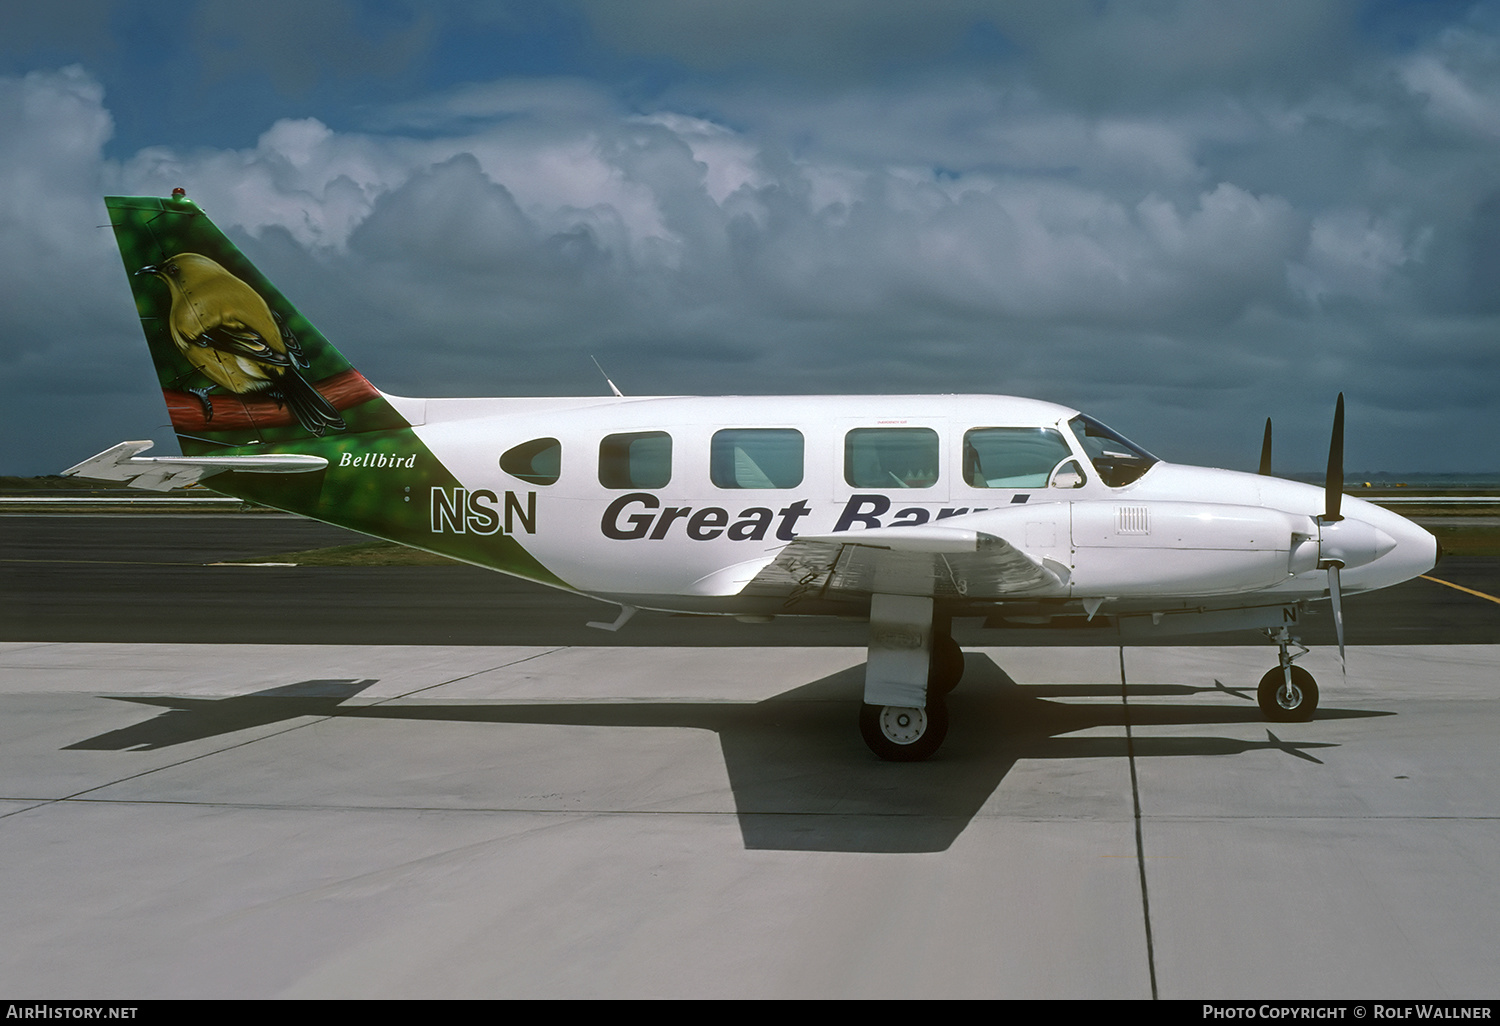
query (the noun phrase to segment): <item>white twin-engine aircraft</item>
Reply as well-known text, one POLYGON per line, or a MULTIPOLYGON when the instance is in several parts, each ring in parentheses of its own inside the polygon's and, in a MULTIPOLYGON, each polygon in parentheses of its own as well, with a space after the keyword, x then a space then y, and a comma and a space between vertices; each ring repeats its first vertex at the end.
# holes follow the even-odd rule
POLYGON ((1431 569, 1439 552, 1434 536, 1392 512, 1342 494, 1343 397, 1339 396, 1325 488, 1269 477, 1269 422, 1260 475, 1168 464, 1084 414, 1050 403, 1000 396, 624 397, 485 399, 410 399, 384 395, 370 385, 179 191, 171 198, 112 197, 106 201, 184 457, 141 457, 150 443, 124 442, 66 472, 160 489, 208 478, 219 491, 618 604, 617 630, 637 608, 732 615, 757 621, 790 614, 868 618, 870 625, 861 733, 877 756, 902 761, 925 759, 938 749, 948 728, 945 697, 962 675, 963 656, 950 631, 954 617, 985 616, 1022 626, 1103 618, 1129 639, 1244 628, 1264 631, 1280 648, 1280 662, 1259 682, 1259 705, 1272 720, 1310 720, 1318 702, 1318 686, 1293 660, 1305 652, 1296 632, 1309 602, 1330 598, 1343 656, 1341 595, 1392 586, 1431 569))

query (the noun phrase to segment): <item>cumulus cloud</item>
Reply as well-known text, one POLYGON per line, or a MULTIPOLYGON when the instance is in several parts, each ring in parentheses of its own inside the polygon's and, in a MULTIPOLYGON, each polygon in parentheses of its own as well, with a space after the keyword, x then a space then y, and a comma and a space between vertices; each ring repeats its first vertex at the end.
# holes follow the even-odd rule
MULTIPOLYGON (((10 343, 0 355, 15 373, 15 360, 27 360, 27 348, 18 340, 32 338, 49 347, 68 337, 78 338, 89 321, 106 313, 100 291, 118 300, 120 289, 106 289, 106 282, 113 283, 112 240, 99 227, 105 216, 98 196, 108 176, 100 152, 113 129, 100 86, 80 68, 72 67, 53 73, 32 73, 20 78, 0 78, 0 218, 0 301, 10 343)), ((118 315, 106 319, 119 324, 118 315)))
MULTIPOLYGON (((679 83, 647 103, 580 76, 495 78, 365 109, 352 123, 299 115, 272 121, 242 147, 152 146, 106 159, 110 101, 82 68, 0 79, 0 362, 14 410, 27 406, 15 382, 58 392, 137 393, 142 408, 156 409, 130 317, 129 301, 96 197, 106 190, 161 194, 182 185, 378 384, 404 394, 565 393, 597 389, 592 354, 631 392, 992 391, 1028 394, 1086 406, 1181 459, 1205 459, 1243 431, 1252 451, 1266 413, 1325 440, 1328 397, 1348 389, 1352 414, 1439 408, 1454 396, 1443 375, 1494 376, 1492 274, 1500 252, 1482 226, 1496 223, 1493 38, 1471 25, 1307 90, 1236 90, 1236 83, 1270 75, 1343 24, 1342 5, 1274 5, 1251 36, 1232 40, 1236 19, 1219 4, 1105 5, 1086 27, 1024 7, 955 3, 937 5, 900 82, 749 85, 731 78, 679 83), (1065 51, 1125 63, 1141 47, 1162 57, 1129 102, 1080 101, 1088 82, 1058 82, 1065 51), (973 52, 970 30, 982 16, 1023 56, 992 72, 922 66, 922 53, 973 52), (65 312, 47 299, 59 279, 80 283, 65 312)), ((604 6, 582 8, 622 45, 685 53, 694 41, 717 40, 701 62, 729 62, 735 31, 753 54, 776 35, 747 5, 652 3, 628 26, 604 6), (653 44, 640 32, 680 16, 679 32, 653 44)), ((878 65, 910 20, 882 7, 843 48, 850 67, 878 65)), ((769 4, 796 24, 850 10, 769 4)))
POLYGON ((100 85, 80 67, 0 79, 0 435, 13 472, 40 473, 61 469, 81 446, 84 457, 106 445, 89 436, 103 430, 113 437, 133 425, 138 437, 150 437, 150 425, 161 418, 152 408, 142 434, 140 396, 148 393, 155 377, 136 340, 138 326, 100 197, 114 179, 101 151, 113 128, 100 85))
POLYGON ((1413 55, 1401 65, 1400 76, 1407 88, 1426 101, 1426 113, 1435 121, 1457 130, 1489 140, 1500 139, 1500 39, 1471 29, 1455 27, 1444 32, 1432 47, 1413 55))

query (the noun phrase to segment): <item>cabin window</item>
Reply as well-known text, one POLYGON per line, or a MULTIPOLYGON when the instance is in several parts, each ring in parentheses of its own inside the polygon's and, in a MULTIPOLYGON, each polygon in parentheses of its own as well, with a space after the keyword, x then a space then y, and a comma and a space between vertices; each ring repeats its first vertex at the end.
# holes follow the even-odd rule
POLYGON ((512 447, 499 457, 499 466, 504 472, 529 484, 550 485, 557 481, 560 474, 561 442, 554 438, 539 438, 512 447))
POLYGON ((925 488, 936 484, 939 474, 939 445, 937 432, 929 428, 860 428, 847 432, 845 446, 845 480, 850 486, 858 488, 925 488))
POLYGON ((800 485, 803 479, 804 441, 802 433, 794 429, 732 429, 715 432, 711 441, 710 471, 712 482, 716 487, 734 489, 788 489, 800 485))
POLYGON ((1058 465, 1074 455, 1059 430, 1045 428, 1013 428, 975 428, 964 434, 964 478, 970 486, 978 488, 1045 488, 1048 484, 1049 476, 1058 465))
POLYGON ((600 443, 599 482, 606 488, 661 488, 669 483, 671 476, 672 439, 668 433, 659 431, 613 434, 605 437, 600 443))

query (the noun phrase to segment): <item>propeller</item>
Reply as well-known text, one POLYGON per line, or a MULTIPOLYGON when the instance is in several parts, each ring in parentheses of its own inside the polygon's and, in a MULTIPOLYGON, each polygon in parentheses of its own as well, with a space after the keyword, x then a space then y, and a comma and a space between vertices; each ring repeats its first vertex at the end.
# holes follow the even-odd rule
MULTIPOLYGON (((1324 512, 1316 517, 1318 528, 1315 563, 1305 546, 1310 546, 1313 539, 1307 535, 1294 534, 1292 560, 1294 572, 1304 572, 1315 568, 1326 572, 1341 665, 1347 676, 1341 581, 1341 571, 1350 566, 1359 567, 1379 558, 1396 546, 1396 541, 1377 527, 1360 519, 1346 520, 1341 514, 1344 480, 1344 433, 1345 397, 1341 392, 1337 399, 1326 472, 1324 512)), ((1267 419, 1259 472, 1269 476, 1271 468, 1271 421, 1267 419)))
MULTIPOLYGON (((1343 488, 1344 396, 1341 391, 1337 400, 1325 482, 1325 513, 1319 518, 1321 527, 1336 524, 1344 519, 1340 513, 1343 488)), ((1344 563, 1341 559, 1331 558, 1323 561, 1328 575, 1329 590, 1342 669, 1347 676, 1340 583, 1340 570, 1344 563)), ((1263 470, 1269 459, 1269 420, 1263 455, 1263 470)))
POLYGON ((1344 480, 1343 466, 1344 410, 1344 396, 1342 392, 1338 395, 1330 447, 1325 486, 1325 505, 1326 511, 1322 519, 1326 522, 1336 522, 1343 519, 1340 512, 1344 480))

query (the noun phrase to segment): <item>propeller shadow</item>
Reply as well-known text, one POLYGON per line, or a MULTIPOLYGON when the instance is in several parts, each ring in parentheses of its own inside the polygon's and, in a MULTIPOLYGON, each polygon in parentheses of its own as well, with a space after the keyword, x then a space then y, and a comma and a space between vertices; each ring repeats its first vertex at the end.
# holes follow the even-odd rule
MULTIPOLYGON (((1276 750, 1321 765, 1309 752, 1333 744, 1283 741, 1267 730, 1265 742, 1213 736, 1126 739, 1123 726, 1263 723, 1257 707, 1249 705, 1070 703, 1056 699, 1086 697, 1119 698, 1119 686, 1019 685, 987 656, 970 653, 963 684, 949 699, 952 726, 943 750, 927 762, 906 764, 881 762, 865 748, 854 725, 864 681, 862 663, 757 703, 689 703, 419 704, 343 705, 375 680, 309 680, 248 695, 217 699, 134 697, 117 699, 165 708, 157 718, 68 745, 69 750, 153 750, 306 716, 483 723, 692 728, 713 731, 719 738, 746 849, 904 853, 946 851, 990 798, 1018 760, 1234 756, 1255 750, 1276 750), (1119 736, 1078 738, 1066 735, 1099 727, 1122 727, 1119 736)), ((1239 694, 1215 681, 1213 686, 1131 684, 1132 698, 1239 694)), ((1321 718, 1349 718, 1391 714, 1324 709, 1321 718)))

